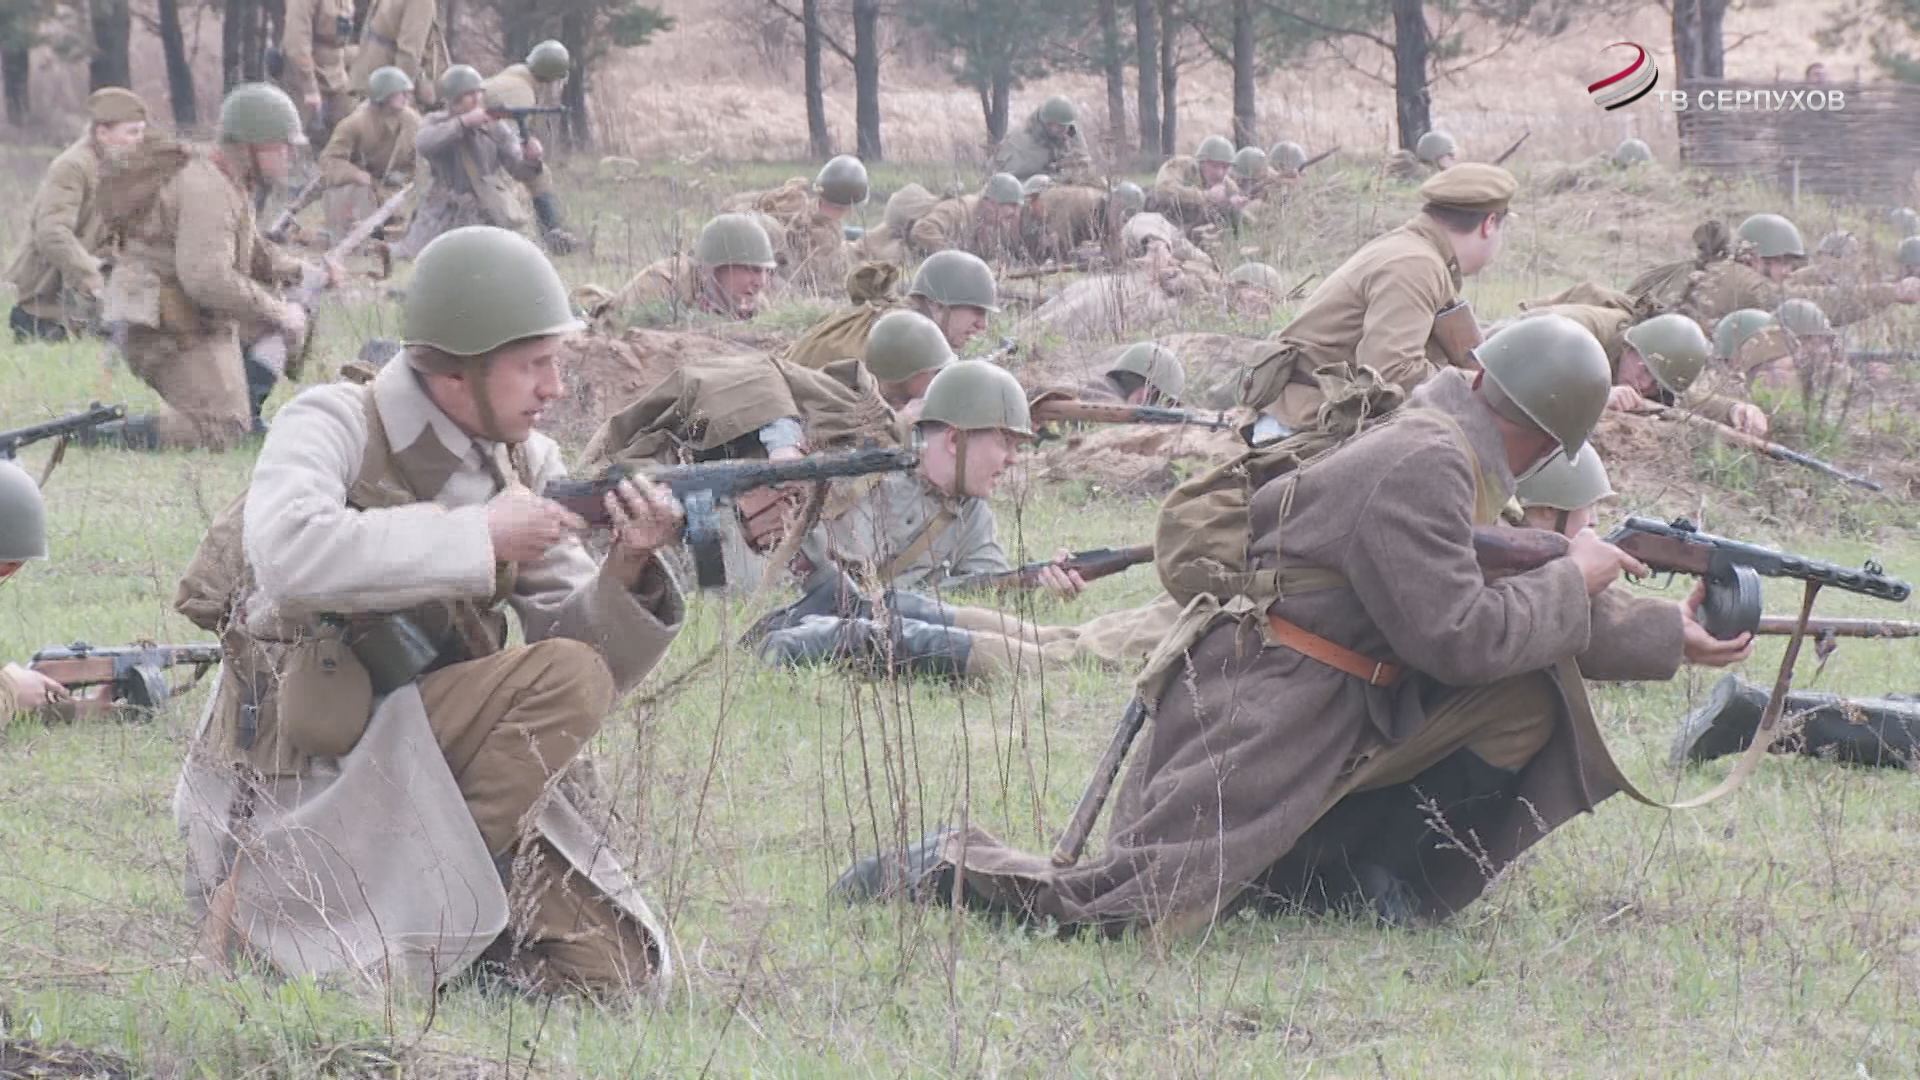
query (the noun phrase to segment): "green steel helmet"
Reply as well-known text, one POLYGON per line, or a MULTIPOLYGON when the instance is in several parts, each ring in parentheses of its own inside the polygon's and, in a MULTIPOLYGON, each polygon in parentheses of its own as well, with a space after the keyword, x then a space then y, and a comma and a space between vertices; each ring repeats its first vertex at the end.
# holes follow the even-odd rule
POLYGON ((1909 268, 1920 267, 1920 236, 1908 236, 1901 241, 1897 249, 1897 260, 1902 267, 1909 268))
POLYGON ((1721 318, 1715 327, 1713 336, 1714 358, 1724 361, 1731 360, 1748 338, 1772 321, 1772 315, 1761 309, 1748 308, 1734 311, 1721 318))
POLYGON ((490 226, 467 226, 449 231, 432 240, 418 256, 402 310, 402 341, 406 346, 425 345, 456 357, 477 357, 514 341, 576 331, 584 327, 573 312, 564 283, 544 253, 530 240, 516 232, 490 226))
POLYGON ((727 213, 713 217, 702 229, 695 245, 695 261, 704 267, 747 266, 771 269, 778 265, 768 233, 754 215, 743 213, 727 213))
POLYGON ((1596 449, 1590 444, 1585 446, 1570 460, 1558 455, 1517 485, 1516 497, 1523 507, 1542 507, 1563 511, 1575 511, 1590 507, 1615 494, 1606 469, 1596 449))
POLYGON ((1045 174, 1035 174, 1022 183, 1022 193, 1024 198, 1030 199, 1049 189, 1053 184, 1051 177, 1045 174))
POLYGON ((1858 241, 1850 231, 1836 230, 1823 237, 1816 248, 1816 254, 1826 257, 1844 259, 1852 256, 1858 252, 1858 241))
POLYGON ((1249 262, 1236 267, 1228 276, 1228 282, 1235 284, 1240 284, 1258 287, 1277 293, 1284 291, 1284 281, 1280 272, 1269 264, 1258 262, 1249 262))
POLYGON ((1684 393, 1699 376, 1711 354, 1711 347, 1698 323, 1683 314, 1667 313, 1641 322, 1625 331, 1625 342, 1637 351, 1658 384, 1670 393, 1677 395, 1684 393))
POLYGON ((1232 163, 1231 171, 1236 178, 1248 180, 1257 179, 1265 171, 1268 159, 1265 151, 1257 147, 1245 147, 1235 153, 1232 163))
POLYGON ((1046 99, 1039 108, 1038 113, 1043 122, 1053 124, 1072 125, 1078 121, 1077 109, 1070 99, 1056 95, 1046 99))
POLYGON ((923 372, 941 368, 955 361, 956 357, 938 325, 924 315, 912 310, 895 310, 882 315, 871 327, 862 360, 873 377, 882 382, 903 382, 923 372))
POLYGON ((1773 321, 1795 338, 1833 336, 1835 331, 1828 317, 1814 301, 1802 298, 1793 298, 1784 301, 1774 313, 1773 321))
POLYGON ((1167 399, 1177 401, 1182 398, 1186 382, 1186 374, 1183 366, 1173 352, 1153 342, 1140 342, 1128 347, 1107 367, 1106 374, 1128 373, 1138 376, 1151 388, 1167 399))
POLYGON ((1442 157, 1457 155, 1457 142, 1451 135, 1439 130, 1430 130, 1418 138, 1415 149, 1415 155, 1420 161, 1430 164, 1437 164, 1442 157))
POLYGON ((1123 181, 1113 187, 1110 198, 1117 201, 1120 208, 1129 214, 1143 211, 1145 207, 1145 192, 1139 185, 1131 181, 1123 181))
POLYGON ((47 557, 44 503, 37 482, 17 464, 9 460, 0 460, 0 562, 20 562, 47 557))
POLYGON ((982 196, 986 201, 1004 205, 1019 205, 1023 200, 1023 189, 1020 181, 1009 173, 1002 172, 991 175, 987 180, 982 190, 982 196))
POLYGON ((960 360, 947 365, 933 378, 924 397, 920 417, 922 421, 936 421, 963 431, 1002 429, 1029 437, 1033 435, 1029 405, 1025 391, 1012 374, 994 364, 980 360, 960 360))
POLYGON ((980 308, 990 312, 999 312, 996 282, 992 271, 980 257, 964 251, 950 249, 933 254, 921 263, 910 283, 908 295, 922 297, 946 307, 966 306, 980 308))
POLYGON ((285 92, 273 85, 262 83, 249 83, 236 86, 223 101, 219 119, 219 141, 224 143, 305 145, 307 141, 297 109, 285 92))
POLYGON ((1273 146, 1268 152, 1269 163, 1277 168, 1289 171, 1297 171, 1303 167, 1309 158, 1303 146, 1293 141, 1281 141, 1273 146))
POLYGON ((369 99, 376 102, 381 102, 396 93, 411 92, 415 89, 413 80, 402 70, 393 66, 384 66, 372 72, 368 79, 367 90, 369 99))
POLYGON ((1909 207, 1900 207, 1891 212, 1890 219, 1899 235, 1904 236, 1920 235, 1920 213, 1909 207))
POLYGON ((1604 348, 1594 335, 1566 316, 1545 314, 1516 321, 1492 334, 1475 352, 1493 392, 1489 395, 1498 410, 1502 398, 1559 443, 1566 457, 1576 455, 1605 408, 1613 380, 1604 348))
POLYGON ((1789 219, 1776 214, 1760 213, 1747 217, 1737 229, 1738 237, 1752 246, 1756 254, 1762 257, 1805 257, 1806 251, 1800 232, 1789 219))
POLYGON ((1612 154, 1612 163, 1617 167, 1624 168, 1651 161, 1653 156, 1649 144, 1638 138, 1627 138, 1620 143, 1612 154))
POLYGON ((437 84, 438 94, 443 101, 450 102, 462 95, 483 89, 484 81, 478 70, 469 65, 459 64, 449 67, 440 77, 437 84))
POLYGON ((869 175, 863 163, 858 157, 843 154, 830 159, 817 174, 814 184, 816 190, 824 201, 841 206, 852 206, 864 204, 870 195, 869 175))
POLYGON ((1232 165, 1235 153, 1232 143, 1225 136, 1213 135, 1205 138, 1199 143, 1194 156, 1197 161, 1232 165))
POLYGON ((553 82, 567 78, 570 73, 571 61, 569 52, 561 42, 551 39, 540 42, 531 48, 525 59, 525 63, 536 79, 545 82, 553 82))

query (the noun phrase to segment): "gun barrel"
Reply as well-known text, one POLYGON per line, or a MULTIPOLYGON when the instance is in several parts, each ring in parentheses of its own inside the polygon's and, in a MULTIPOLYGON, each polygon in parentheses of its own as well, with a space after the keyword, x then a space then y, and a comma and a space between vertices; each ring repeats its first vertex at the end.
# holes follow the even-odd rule
POLYGON ((1701 532, 1683 520, 1670 524, 1639 516, 1631 516, 1607 538, 1648 562, 1646 547, 1633 543, 1636 536, 1653 538, 1672 552, 1678 544, 1693 553, 1683 561, 1664 566, 1648 563, 1657 570, 1675 570, 1697 574, 1718 564, 1743 565, 1762 575, 1810 581, 1893 602, 1904 602, 1911 594, 1911 583, 1885 575, 1873 564, 1856 569, 1701 532))
POLYGON ((790 462, 741 460, 655 467, 634 471, 614 465, 593 480, 552 480, 542 494, 584 517, 593 526, 604 527, 611 523, 603 506, 604 496, 628 476, 637 475, 667 488, 684 501, 696 493, 707 492, 720 501, 753 489, 909 470, 918 464, 918 454, 909 448, 874 448, 845 452, 814 455, 790 462))
POLYGON ((1806 467, 1853 486, 1880 493, 1885 488, 1877 482, 1842 469, 1826 461, 1736 429, 1706 417, 1672 407, 1657 407, 1651 413, 1663 419, 1696 427, 1707 431, 1726 443, 1753 451, 1769 458, 1806 467))
POLYGON ((1203 427, 1212 430, 1228 430, 1234 426, 1232 419, 1224 412, 1203 412, 1170 407, 1087 401, 1061 398, 1043 398, 1032 406, 1032 418, 1037 422, 1061 421, 1066 422, 1132 424, 1148 424, 1203 427))
POLYGON ((125 417, 126 411, 123 405, 109 406, 94 402, 85 410, 40 423, 0 432, 0 458, 12 457, 18 447, 46 439, 70 435, 125 417))
POLYGON ((1012 588, 1029 587, 1037 581, 1039 574, 1049 567, 1058 566, 1079 572, 1085 581, 1097 580, 1153 560, 1155 548, 1149 544, 1117 548, 1101 548, 1072 553, 1064 562, 1040 561, 1026 564, 1008 571, 980 573, 952 579, 945 583, 945 590, 964 591, 992 588, 1012 588))

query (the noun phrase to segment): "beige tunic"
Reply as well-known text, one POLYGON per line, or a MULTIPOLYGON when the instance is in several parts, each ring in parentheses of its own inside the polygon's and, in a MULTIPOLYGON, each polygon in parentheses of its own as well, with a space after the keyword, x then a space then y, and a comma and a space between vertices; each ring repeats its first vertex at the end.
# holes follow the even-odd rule
POLYGON ((346 62, 348 38, 339 31, 343 25, 350 28, 353 12, 352 0, 287 0, 281 46, 286 65, 284 80, 291 95, 298 101, 307 94, 345 95, 349 89, 346 62))
POLYGON ((802 551, 817 568, 837 566, 862 577, 877 576, 897 562, 883 584, 895 589, 935 592, 946 579, 977 573, 1006 571, 1012 567, 997 540, 995 515, 986 499, 944 496, 916 471, 886 474, 845 511, 824 524, 802 544, 802 551), (931 542, 917 543, 925 532, 931 534, 931 542))
POLYGON ((446 66, 447 60, 438 25, 438 5, 435 0, 373 0, 362 29, 361 38, 351 69, 351 83, 354 91, 364 94, 370 74, 382 66, 397 66, 415 82, 415 98, 426 106, 437 100, 435 81, 446 66))
POLYGON ((1802 298, 1814 301, 1836 326, 1864 319, 1894 303, 1897 289, 1892 284, 1822 285, 1804 278, 1777 284, 1745 262, 1730 259, 1712 264, 1693 275, 1679 309, 1700 322, 1710 336, 1721 317, 1746 307, 1772 311, 1787 298, 1802 298))
POLYGON ((102 261, 96 247, 100 240, 98 214, 95 198, 101 160, 89 133, 53 159, 28 209, 28 235, 6 274, 15 288, 16 304, 40 320, 65 322, 76 313, 69 310, 68 295, 98 299, 104 287, 102 261))
MULTIPOLYGON (((1625 332, 1637 322, 1632 313, 1613 307, 1583 304, 1560 304, 1528 308, 1528 314, 1556 314, 1573 320, 1594 335, 1605 349, 1615 383, 1619 384, 1619 369, 1626 345, 1625 332)), ((1710 372, 1704 372, 1678 400, 1663 391, 1656 401, 1660 404, 1675 405, 1723 424, 1731 424, 1734 407, 1742 402, 1741 396, 1712 392, 1708 387, 1716 383, 1710 372)))

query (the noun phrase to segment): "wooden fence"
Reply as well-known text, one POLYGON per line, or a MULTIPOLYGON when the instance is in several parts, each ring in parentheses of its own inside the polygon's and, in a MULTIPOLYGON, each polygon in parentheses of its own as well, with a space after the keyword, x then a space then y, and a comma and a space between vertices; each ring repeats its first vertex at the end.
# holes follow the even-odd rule
POLYGON ((1915 181, 1920 168, 1920 85, 1887 82, 1807 84, 1707 80, 1682 84, 1688 106, 1675 111, 1682 159, 1691 166, 1739 178, 1771 180, 1787 191, 1813 193, 1887 205, 1902 205, 1920 201, 1915 181))

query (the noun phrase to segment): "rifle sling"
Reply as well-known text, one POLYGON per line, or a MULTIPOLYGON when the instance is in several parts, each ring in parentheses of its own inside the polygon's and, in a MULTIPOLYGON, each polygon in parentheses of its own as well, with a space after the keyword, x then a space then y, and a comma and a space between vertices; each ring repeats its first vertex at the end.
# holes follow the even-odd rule
POLYGON ((933 515, 914 535, 906 547, 894 555, 881 570, 882 583, 890 583, 902 572, 928 550, 931 546, 957 519, 957 514, 950 508, 943 505, 939 512, 933 515))

